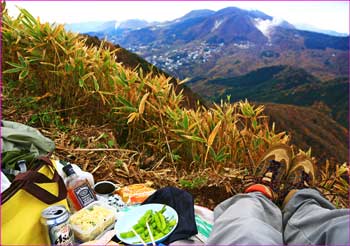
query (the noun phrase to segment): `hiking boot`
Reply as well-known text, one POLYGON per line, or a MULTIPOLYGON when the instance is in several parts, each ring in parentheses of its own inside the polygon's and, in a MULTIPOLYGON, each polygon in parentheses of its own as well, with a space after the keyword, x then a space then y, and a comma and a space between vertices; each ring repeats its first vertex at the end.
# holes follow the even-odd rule
POLYGON ((288 175, 288 179, 289 179, 292 185, 292 188, 298 189, 309 188, 313 186, 314 185, 315 177, 314 165, 311 159, 305 155, 297 155, 293 160, 291 168, 288 175))
POLYGON ((292 156, 292 152, 289 146, 283 144, 279 144, 270 148, 262 157, 260 162, 260 170, 256 172, 256 175, 261 172, 261 178, 255 184, 251 184, 245 191, 246 193, 254 191, 259 191, 272 200, 277 201, 279 196, 281 184, 281 180, 285 177, 289 169, 292 156))
POLYGON ((269 186, 274 192, 278 192, 280 187, 281 179, 284 176, 285 170, 283 170, 283 164, 277 161, 271 159, 270 164, 263 176, 261 180, 261 184, 263 184, 269 186))
POLYGON ((290 164, 292 161, 292 150, 289 145, 283 144, 276 144, 266 151, 266 152, 261 158, 260 163, 264 162, 265 161, 274 160, 282 163, 285 165, 285 169, 286 171, 289 170, 290 164))
POLYGON ((308 157, 304 155, 297 155, 293 160, 291 168, 289 172, 288 179, 291 184, 290 189, 291 189, 285 197, 282 207, 286 207, 285 206, 290 200, 298 190, 306 188, 311 188, 314 186, 315 176, 314 165, 311 159, 308 157))
POLYGON ((278 199, 278 195, 280 184, 280 179, 281 175, 280 174, 284 172, 280 170, 283 165, 283 164, 274 160, 271 160, 269 165, 266 171, 260 181, 254 184, 251 184, 245 191, 245 193, 254 192, 254 191, 258 191, 264 194, 265 196, 274 201, 278 199))

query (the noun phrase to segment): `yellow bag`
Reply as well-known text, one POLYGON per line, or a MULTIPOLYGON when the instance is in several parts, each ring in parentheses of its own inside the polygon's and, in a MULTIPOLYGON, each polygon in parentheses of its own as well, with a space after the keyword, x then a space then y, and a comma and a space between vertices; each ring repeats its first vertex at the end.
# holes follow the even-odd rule
POLYGON ((38 244, 43 245, 47 244, 46 237, 47 236, 40 221, 42 210, 52 205, 57 204, 65 205, 68 210, 66 196, 67 192, 63 181, 52 163, 48 157, 40 157, 36 160, 38 163, 34 170, 30 170, 24 173, 18 174, 9 188, 2 193, 1 210, 1 245, 29 245, 38 244))

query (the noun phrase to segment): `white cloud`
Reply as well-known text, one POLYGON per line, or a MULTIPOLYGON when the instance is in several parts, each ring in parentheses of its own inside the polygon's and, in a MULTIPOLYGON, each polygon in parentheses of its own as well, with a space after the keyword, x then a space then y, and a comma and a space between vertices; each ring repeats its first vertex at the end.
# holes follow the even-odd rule
POLYGON ((255 18, 255 26, 268 38, 270 38, 270 33, 273 27, 278 25, 282 23, 283 21, 283 19, 279 18, 274 18, 271 20, 267 19, 265 20, 257 18, 256 20, 255 18))
POLYGON ((279 2, 275 1, 248 1, 244 2, 236 1, 207 1, 203 2, 195 1, 139 1, 141 2, 133 1, 128 2, 124 1, 61 1, 6 1, 10 14, 16 16, 18 13, 14 6, 18 5, 25 8, 36 17, 39 16, 42 21, 62 23, 71 23, 78 22, 112 20, 142 19, 150 21, 161 21, 172 20, 182 16, 194 9, 207 9, 218 10, 225 7, 234 6, 246 9, 257 9, 271 16, 282 18, 291 23, 305 23, 323 29, 327 29, 345 33, 349 33, 349 1, 340 2, 328 1, 312 1, 308 2, 300 1, 283 1, 279 2))

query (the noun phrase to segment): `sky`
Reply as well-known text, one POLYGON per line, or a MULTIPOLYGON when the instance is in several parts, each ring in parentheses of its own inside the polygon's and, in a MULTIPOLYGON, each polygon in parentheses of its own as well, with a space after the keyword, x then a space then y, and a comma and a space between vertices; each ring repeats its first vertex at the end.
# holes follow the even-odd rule
POLYGON ((18 16, 18 11, 16 5, 26 9, 35 17, 40 17, 41 22, 60 23, 65 24, 92 21, 106 21, 115 20, 120 21, 130 19, 142 19, 148 21, 164 21, 176 19, 195 9, 205 9, 218 10, 226 7, 233 6, 249 10, 257 9, 269 15, 279 19, 283 19, 295 25, 306 24, 320 29, 336 31, 336 32, 349 34, 349 1, 15 1, 7 0, 7 7, 11 16, 18 16))

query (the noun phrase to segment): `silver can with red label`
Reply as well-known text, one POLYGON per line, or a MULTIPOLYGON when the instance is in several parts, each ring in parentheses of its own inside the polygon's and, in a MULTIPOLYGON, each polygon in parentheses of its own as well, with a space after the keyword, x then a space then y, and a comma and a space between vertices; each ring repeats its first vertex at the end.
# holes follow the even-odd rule
POLYGON ((74 245, 74 237, 73 232, 69 224, 69 213, 66 208, 62 205, 55 205, 47 208, 42 211, 41 216, 41 222, 43 225, 45 232, 47 236, 47 243, 51 245, 60 246, 70 246, 74 245))

